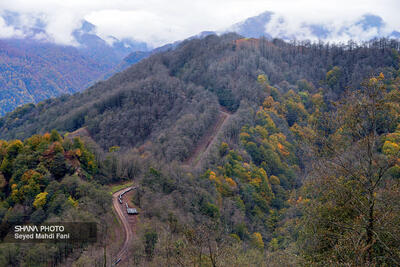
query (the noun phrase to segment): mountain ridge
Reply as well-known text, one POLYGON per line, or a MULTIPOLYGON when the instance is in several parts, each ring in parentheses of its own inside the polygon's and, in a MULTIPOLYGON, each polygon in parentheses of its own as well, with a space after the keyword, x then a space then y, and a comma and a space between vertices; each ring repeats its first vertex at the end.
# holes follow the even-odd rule
MULTIPOLYGON (((39 19, 31 28, 15 27, 24 33, 25 37, 15 38, 0 38, 0 53, 1 57, 0 74, 0 116, 24 104, 31 103, 37 103, 48 98, 54 97, 64 94, 71 94, 85 89, 92 84, 102 78, 121 62, 132 50, 148 50, 147 44, 125 40, 120 41, 114 37, 111 45, 95 34, 95 25, 83 20, 81 27, 73 32, 73 36, 78 41, 78 46, 56 44, 45 38, 38 38, 46 35, 44 25, 39 19)), ((18 21, 18 15, 13 13, 6 13, 3 17, 10 26, 18 21)))
POLYGON ((283 88, 288 88, 290 84, 295 84, 304 79, 317 86, 321 86, 327 90, 327 94, 337 94, 334 89, 347 86, 356 87, 362 80, 363 75, 369 74, 369 65, 373 64, 374 68, 380 70, 384 66, 394 64, 394 55, 390 47, 397 43, 372 42, 366 47, 357 47, 348 51, 345 46, 321 46, 317 44, 308 46, 290 44, 279 40, 270 41, 263 39, 254 42, 235 34, 228 34, 220 37, 211 35, 203 39, 194 39, 182 42, 175 49, 155 54, 104 81, 97 83, 83 92, 71 96, 43 101, 37 105, 31 105, 11 113, 0 119, 0 138, 19 138, 55 128, 61 131, 73 131, 81 127, 87 126, 92 136, 105 148, 113 145, 124 146, 135 146, 149 137, 152 127, 173 127, 173 119, 166 125, 155 126, 155 122, 166 116, 176 116, 188 108, 192 94, 197 95, 196 100, 202 102, 198 97, 203 94, 207 95, 206 101, 217 111, 215 100, 229 110, 236 111, 244 102, 258 103, 259 96, 264 94, 257 85, 257 75, 264 73, 269 77, 271 83, 279 85, 283 88), (339 72, 341 76, 336 85, 331 88, 320 82, 326 79, 326 73, 338 64, 340 68, 348 68, 348 72, 339 72), (385 54, 372 62, 370 58, 380 51, 380 45, 384 45, 385 54), (169 104, 162 113, 155 103, 166 101, 162 106, 169 104), (147 116, 143 115, 137 110, 147 103, 152 104, 144 109, 147 116), (301 69, 302 64, 313 64, 314 70, 301 69), (303 57, 299 59, 294 52, 301 46, 303 57), (366 59, 362 56, 366 51, 371 51, 366 59), (320 57, 314 56, 313 51, 320 51, 320 57), (135 129, 131 128, 138 123, 143 126, 135 129), (346 58, 346 54, 352 54, 352 57, 346 58), (146 125, 145 130, 138 130, 146 125), (244 61, 245 53, 249 54, 244 61), (128 124, 131 131, 126 130, 128 124), (121 133, 127 137, 122 138, 121 133), (354 57, 359 57, 358 62, 354 57))
MULTIPOLYGON (((119 40, 111 36, 107 41, 96 35, 96 26, 85 20, 81 20, 81 26, 73 31, 72 35, 77 42, 78 46, 64 46, 53 44, 45 32, 45 23, 38 18, 30 28, 18 26, 18 13, 6 12, 1 15, 8 25, 17 25, 16 28, 24 33, 26 38, 16 38, 2 39, 1 53, 9 55, 3 57, 2 74, 0 78, 1 89, 0 94, 0 116, 24 104, 31 102, 35 103, 48 98, 80 91, 92 85, 97 81, 106 79, 151 55, 174 48, 183 41, 179 41, 151 50, 146 43, 129 40, 119 40), (42 35, 42 40, 37 38, 42 35), (34 51, 33 47, 39 51, 34 51)), ((327 40, 333 35, 350 37, 355 27, 367 33, 365 36, 378 37, 385 34, 392 38, 400 38, 400 32, 394 30, 389 33, 385 32, 385 22, 381 17, 371 14, 366 14, 353 22, 333 31, 328 24, 320 24, 304 23, 297 28, 300 32, 292 32, 285 28, 287 26, 284 18, 270 11, 266 11, 257 16, 249 18, 232 26, 222 32, 205 31, 186 39, 187 40, 203 38, 210 35, 219 34, 229 31, 234 31, 245 37, 253 38, 262 36, 271 40, 276 37, 286 40, 298 39, 327 40), (367 35, 375 31, 376 35, 367 35), (275 29, 270 33, 271 28, 275 29)))

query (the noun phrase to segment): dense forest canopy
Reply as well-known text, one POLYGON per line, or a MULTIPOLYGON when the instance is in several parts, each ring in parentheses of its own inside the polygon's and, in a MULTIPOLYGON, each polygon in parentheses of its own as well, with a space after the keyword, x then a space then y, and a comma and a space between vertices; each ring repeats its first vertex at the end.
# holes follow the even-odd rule
MULTIPOLYGON (((93 177, 99 170, 94 156, 79 138, 62 138, 54 129, 52 132, 41 135, 35 135, 23 141, 17 140, 8 142, 0 140, 0 185, 1 189, 0 196, 0 240, 6 235, 15 224, 53 222, 75 222, 88 221, 102 223, 107 217, 111 198, 105 190, 96 185, 93 177)), ((18 250, 14 244, 6 251, 7 244, 0 244, 0 266, 36 266, 43 263, 40 259, 46 259, 47 263, 55 264, 59 263, 72 252, 76 245, 72 244, 59 244, 55 246, 48 244, 41 244, 37 247, 22 247, 18 250)))
MULTIPOLYGON (((303 42, 286 43, 281 40, 247 39, 234 34, 185 41, 173 50, 154 55, 103 82, 98 83, 82 93, 44 101, 36 105, 26 105, 0 119, 0 137, 9 140, 16 138, 24 141, 4 141, 0 147, 2 187, 2 220, 9 220, 9 210, 30 208, 31 217, 44 219, 54 216, 52 192, 66 203, 60 212, 70 212, 88 201, 76 188, 132 180, 138 185, 131 200, 140 211, 140 217, 129 260, 140 266, 294 266, 298 265, 327 266, 396 266, 400 262, 399 197, 400 119, 400 68, 399 41, 381 39, 361 44, 350 43, 343 45, 303 42), (216 138, 215 144, 201 160, 200 167, 188 166, 185 161, 213 126, 222 111, 231 117, 216 138), (72 137, 85 132, 85 142, 72 137), (34 194, 18 194, 33 187, 34 194), (52 128, 67 134, 63 138, 52 128)), ((87 264, 101 263, 101 257, 78 259, 87 264)), ((25 248, 18 256, 29 252, 31 248, 25 248)), ((7 256, 0 254, 0 259, 7 263, 7 256)), ((109 203, 106 196, 101 203, 109 203)), ((93 212, 95 218, 102 217, 93 212)), ((48 263, 44 260, 38 266, 48 263)))
POLYGON ((21 39, 4 39, 0 38, 0 85, 1 89, 0 94, 0 115, 2 116, 20 106, 27 103, 36 103, 49 98, 81 91, 110 71, 116 66, 123 57, 123 55, 116 55, 114 49, 105 44, 102 46, 93 47, 93 45, 88 47, 84 46, 78 47, 58 45, 37 40, 21 39))
MULTIPOLYGON (((379 40, 360 45, 353 43, 346 45, 337 45, 317 43, 286 43, 280 40, 269 41, 262 39, 241 39, 239 35, 229 34, 221 37, 213 36, 184 42, 174 50, 157 54, 141 62, 105 81, 98 83, 84 92, 69 96, 44 101, 37 105, 26 105, 0 119, 0 137, 8 139, 17 138, 25 138, 37 133, 43 133, 54 128, 62 132, 71 131, 86 126, 93 137, 104 149, 114 145, 123 146, 138 146, 150 138, 154 138, 188 112, 184 109, 190 107, 195 115, 207 112, 200 107, 215 106, 215 101, 233 112, 237 110, 242 102, 255 106, 261 104, 266 95, 264 90, 257 82, 258 75, 265 74, 271 84, 275 85, 283 94, 293 86, 302 90, 308 87, 315 92, 323 88, 325 98, 332 100, 337 98, 346 88, 356 88, 366 76, 383 72, 388 79, 394 76, 399 64, 398 55, 399 42, 392 40, 379 40)), ((209 125, 210 115, 203 114, 198 124, 209 125)))

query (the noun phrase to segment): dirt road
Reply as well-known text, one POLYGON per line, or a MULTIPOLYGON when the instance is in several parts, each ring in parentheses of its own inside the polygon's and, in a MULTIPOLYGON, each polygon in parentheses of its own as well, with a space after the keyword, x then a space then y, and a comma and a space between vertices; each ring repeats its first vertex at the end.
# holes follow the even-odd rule
MULTIPOLYGON (((217 119, 213 126, 201 139, 195 149, 191 157, 184 162, 184 165, 189 166, 193 168, 197 168, 201 163, 203 159, 209 152, 211 148, 217 140, 217 137, 229 120, 231 116, 231 114, 221 108, 217 119)), ((124 198, 128 198, 125 193, 122 205, 119 201, 119 195, 130 190, 128 188, 115 192, 113 195, 113 206, 116 213, 119 219, 123 226, 125 234, 125 239, 123 244, 120 250, 114 260, 113 259, 114 265, 118 260, 118 262, 115 266, 124 266, 129 263, 127 263, 129 251, 129 246, 134 236, 133 226, 135 226, 131 219, 135 217, 127 215, 125 207, 125 203, 128 202, 124 198)))
POLYGON ((123 244, 115 259, 113 259, 114 264, 117 260, 121 259, 117 265, 118 266, 122 265, 123 262, 127 259, 128 253, 129 245, 131 242, 134 234, 131 223, 129 219, 132 215, 131 216, 127 215, 125 207, 126 202, 122 202, 125 204, 120 204, 119 199, 119 195, 125 192, 125 191, 129 191, 129 187, 121 190, 114 193, 113 196, 113 206, 116 213, 119 219, 123 226, 125 233, 125 239, 123 244))
POLYGON ((219 134, 229 120, 232 115, 221 108, 219 112, 218 118, 213 126, 201 139, 198 143, 193 153, 183 164, 187 166, 191 166, 194 168, 198 168, 201 163, 203 158, 208 154, 210 149, 216 141, 219 134))

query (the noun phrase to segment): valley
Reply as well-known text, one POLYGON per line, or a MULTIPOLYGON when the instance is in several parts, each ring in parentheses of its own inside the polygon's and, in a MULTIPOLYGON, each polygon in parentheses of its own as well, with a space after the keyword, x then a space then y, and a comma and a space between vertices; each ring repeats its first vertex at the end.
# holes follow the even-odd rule
MULTIPOLYGON (((206 30, 193 36, 200 26, 184 32, 178 21, 183 16, 174 16, 170 26, 158 17, 167 20, 159 9, 139 13, 131 9, 83 10, 55 33, 54 29, 58 24, 44 14, 2 11, 0 2, 0 29, 24 34, 24 38, 1 38, 0 43, 0 209, 0 266, 70 266, 74 267, 103 266, 397 266, 400 261, 400 45, 393 22, 371 13, 357 13, 352 20, 339 20, 334 26, 325 20, 303 21, 268 11, 233 24, 227 20, 220 31, 206 30), (48 224, 71 221, 78 232, 81 223, 91 222, 95 227, 89 231, 95 239, 46 243, 11 242, 6 238, 15 226, 48 224), (127 25, 133 18, 140 21, 151 17, 151 22, 127 25), (342 36, 358 39, 342 42, 342 36), (30 20, 31 28, 25 25, 30 20)), ((71 2, 65 14, 75 5, 71 2)))

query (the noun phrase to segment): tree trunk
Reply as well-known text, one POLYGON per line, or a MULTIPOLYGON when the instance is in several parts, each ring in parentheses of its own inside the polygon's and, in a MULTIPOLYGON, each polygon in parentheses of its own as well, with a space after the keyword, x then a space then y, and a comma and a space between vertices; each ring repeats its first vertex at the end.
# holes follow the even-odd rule
POLYGON ((374 220, 374 198, 372 190, 370 193, 368 220, 368 223, 366 228, 367 240, 366 239, 367 244, 366 259, 366 263, 371 266, 373 250, 373 246, 374 240, 373 240, 374 220))

